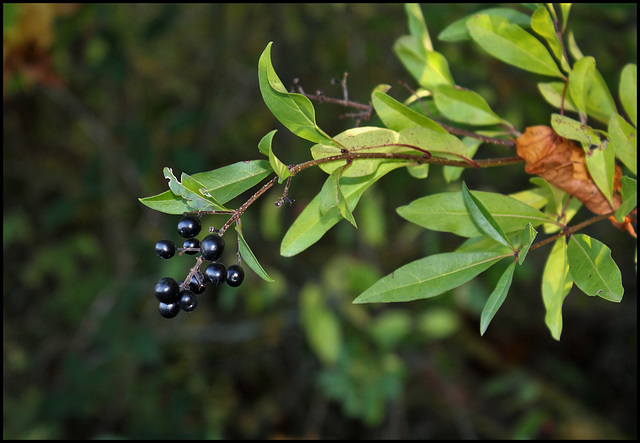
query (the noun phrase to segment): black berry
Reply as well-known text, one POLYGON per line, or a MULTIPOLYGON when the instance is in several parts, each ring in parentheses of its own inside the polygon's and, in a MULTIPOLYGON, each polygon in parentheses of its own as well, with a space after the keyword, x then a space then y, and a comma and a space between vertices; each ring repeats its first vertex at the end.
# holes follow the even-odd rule
POLYGON ((180 299, 178 303, 179 307, 183 310, 187 312, 193 311, 197 305, 197 298, 190 290, 185 290, 180 293, 180 299))
POLYGON ((198 270, 192 277, 189 284, 189 288, 196 294, 202 294, 206 288, 206 280, 204 275, 198 270))
POLYGON ((179 312, 180 311, 180 307, 178 303, 176 302, 168 304, 164 303, 161 302, 159 305, 158 310, 159 308, 160 315, 166 318, 172 318, 176 316, 179 312))
POLYGON ((230 286, 235 287, 239 286, 243 282, 244 276, 244 272, 243 268, 239 265, 232 265, 227 268, 226 281, 230 286))
POLYGON ((169 304, 177 302, 178 297, 179 293, 179 285, 174 279, 169 277, 165 277, 158 282, 155 287, 155 295, 158 300, 162 303, 169 304))
POLYGON ((174 256, 176 249, 175 245, 172 241, 168 240, 161 240, 156 243, 155 248, 155 252, 157 256, 163 259, 168 259, 174 256))
POLYGON ((216 261, 221 257, 224 250, 224 241, 221 237, 216 234, 210 234, 203 239, 200 243, 200 249, 202 258, 209 261, 216 261))
POLYGON ((201 227, 201 223, 199 219, 195 217, 191 216, 184 216, 179 222, 177 228, 178 232, 182 237, 186 238, 190 238, 194 237, 200 233, 201 227))
POLYGON ((226 279, 226 269, 223 263, 216 262, 216 263, 209 264, 205 270, 205 277, 211 284, 215 285, 219 285, 224 283, 226 279))
POLYGON ((199 240, 195 238, 184 240, 183 247, 185 250, 184 253, 190 255, 194 255, 198 253, 200 251, 194 250, 196 251, 189 251, 185 249, 199 249, 200 248, 200 244, 199 240))

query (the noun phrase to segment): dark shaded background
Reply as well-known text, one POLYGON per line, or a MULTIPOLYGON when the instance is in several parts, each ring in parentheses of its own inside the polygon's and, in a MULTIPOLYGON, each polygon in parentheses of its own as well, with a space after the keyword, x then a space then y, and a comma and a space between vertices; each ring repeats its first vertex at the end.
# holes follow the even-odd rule
MULTIPOLYGON (((391 51, 394 40, 409 32, 401 5, 140 5, 4 6, 3 195, 3 434, 4 438, 272 438, 276 437, 347 438, 635 438, 637 434, 637 324, 635 242, 603 222, 584 231, 608 245, 621 269, 626 292, 620 305, 572 291, 565 302, 562 342, 553 341, 545 326, 539 283, 548 248, 537 249, 517 273, 508 298, 483 339, 478 334, 480 308, 500 276, 498 268, 444 296, 400 305, 351 305, 360 291, 394 268, 424 255, 453 250, 461 239, 420 229, 402 222, 393 209, 422 195, 449 189, 435 168, 428 180, 416 180, 401 170, 392 172, 366 194, 355 213, 359 230, 342 221, 315 246, 292 259, 279 256, 279 243, 288 226, 319 189, 325 177, 319 169, 298 175, 290 189, 295 205, 275 210, 278 188, 257 202, 243 217, 245 237, 276 283, 266 283, 250 272, 240 289, 206 290, 196 311, 169 320, 159 317, 152 287, 161 276, 184 277, 193 260, 185 256, 162 262, 152 251, 158 238, 178 239, 175 227, 179 217, 152 212, 136 199, 166 191, 162 167, 191 174, 258 157, 257 143, 270 129, 279 128, 273 148, 287 164, 309 159, 309 144, 283 129, 263 104, 257 85, 257 59, 268 42, 273 41, 273 65, 286 86, 298 77, 304 88, 340 98, 342 90, 330 81, 348 71, 349 98, 366 103, 374 86, 386 82, 399 100, 409 95, 398 81, 417 87, 391 51), (300 293, 320 289, 324 308, 341 324, 341 356, 335 365, 323 364, 307 341, 300 315, 300 293)), ((547 123, 552 109, 541 100, 534 84, 542 80, 490 58, 471 42, 439 43, 435 37, 448 24, 485 6, 452 4, 422 6, 434 44, 448 59, 456 82, 481 93, 496 111, 520 128, 547 123)), ((573 6, 570 22, 583 53, 594 56, 615 97, 621 67, 636 60, 637 5, 573 6)), ((506 168, 468 172, 463 176, 470 188, 508 193, 527 188, 528 178, 518 165, 506 168)), ((316 105, 319 125, 332 136, 354 125, 339 106, 316 105)), ((500 149, 483 147, 479 157, 504 156, 500 149)), ((211 217, 210 224, 219 227, 226 219, 211 217)))

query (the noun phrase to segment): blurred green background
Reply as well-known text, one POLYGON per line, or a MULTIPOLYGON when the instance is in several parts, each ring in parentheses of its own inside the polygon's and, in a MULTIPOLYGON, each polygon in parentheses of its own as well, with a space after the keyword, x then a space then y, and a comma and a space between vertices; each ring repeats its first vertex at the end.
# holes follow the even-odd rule
MULTIPOLYGON (((453 292, 433 299, 395 305, 352 305, 352 300, 379 277, 418 257, 454 249, 461 239, 404 224, 393 209, 420 196, 449 189, 435 167, 429 180, 415 180, 403 170, 393 171, 366 194, 355 213, 359 230, 342 221, 312 248, 291 259, 279 256, 279 243, 288 226, 320 188, 325 176, 317 169, 295 177, 290 192, 294 205, 274 208, 282 188, 273 189, 243 215, 244 237, 276 283, 265 283, 249 271, 241 288, 206 289, 195 312, 167 320, 159 316, 152 288, 161 277, 184 278, 194 259, 185 255, 163 262, 152 253, 155 242, 163 237, 177 241, 177 217, 153 212, 136 199, 166 191, 162 167, 192 174, 259 157, 257 141, 277 127, 274 150, 288 164, 309 160, 309 143, 290 135, 270 114, 259 95, 256 61, 268 42, 273 41, 273 65, 286 86, 298 77, 305 90, 341 98, 341 87, 331 82, 348 72, 349 98, 367 104, 372 89, 381 82, 393 85, 390 94, 401 100, 409 95, 399 82, 417 86, 392 53, 393 41, 409 31, 401 4, 310 5, 306 4, 4 5, 3 188, 3 438, 633 438, 637 436, 637 298, 634 242, 604 222, 584 230, 609 246, 624 275, 625 297, 618 305, 573 290, 565 301, 562 341, 554 342, 545 326, 539 283, 548 248, 537 249, 517 272, 508 298, 482 339, 478 332, 480 310, 502 271, 489 272, 453 292)), ((471 42, 438 43, 437 34, 455 20, 489 6, 451 4, 422 6, 435 47, 447 57, 456 83, 480 92, 495 110, 520 128, 547 123, 552 109, 539 98, 535 82, 545 80, 510 67, 486 55, 471 42)), ((620 68, 637 58, 637 5, 574 5, 569 22, 583 53, 594 56, 616 99, 620 68)), ((463 176, 470 188, 508 193, 527 188, 529 179, 517 165, 499 170, 468 171, 463 176)), ((316 104, 319 125, 332 136, 354 125, 341 107, 316 104)), ((499 148, 482 148, 477 157, 509 155, 499 148)), ((205 224, 220 227, 225 217, 209 217, 205 224)), ((231 263, 236 248, 228 247, 224 259, 231 263)))

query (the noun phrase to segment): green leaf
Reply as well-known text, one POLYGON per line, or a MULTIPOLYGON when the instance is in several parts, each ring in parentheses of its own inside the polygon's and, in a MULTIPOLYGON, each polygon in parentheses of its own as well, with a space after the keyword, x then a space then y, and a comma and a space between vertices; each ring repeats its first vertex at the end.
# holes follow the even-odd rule
MULTIPOLYGON (((336 205, 327 211, 323 211, 323 207, 328 199, 335 198, 335 183, 331 183, 338 178, 333 175, 328 177, 322 189, 306 207, 293 223, 282 240, 280 253, 284 256, 293 256, 303 251, 318 241, 330 229, 343 218, 336 205)), ((391 170, 404 166, 398 162, 381 164, 376 172, 370 176, 358 177, 342 177, 341 182, 341 189, 350 210, 354 210, 360 198, 366 189, 391 170)))
POLYGON ((545 322, 555 340, 560 340, 563 325, 562 312, 562 306, 565 299, 572 287, 573 283, 569 271, 569 265, 567 255, 566 237, 563 236, 556 240, 547 260, 543 271, 541 291, 544 304, 546 311, 545 322))
POLYGON ((522 239, 521 244, 521 248, 518 254, 518 262, 521 266, 523 264, 526 257, 531 246, 537 235, 537 231, 533 227, 531 223, 528 223, 526 227, 523 230, 521 234, 522 239))
POLYGON ((612 143, 615 149, 615 155, 624 165, 630 169, 633 174, 637 175, 637 130, 623 119, 619 114, 615 113, 611 117, 608 128, 608 132, 612 143))
POLYGON ((466 23, 471 36, 482 48, 495 57, 507 63, 528 71, 544 75, 564 78, 553 59, 543 44, 530 34, 517 25, 511 23, 503 17, 484 15, 476 15, 466 23))
POLYGON ((597 114, 601 116, 602 121, 608 122, 612 114, 617 112, 616 106, 608 87, 599 71, 595 68, 591 87, 589 91, 588 104, 589 115, 593 116, 597 114))
MULTIPOLYGON (((482 235, 473 222, 465 205, 461 192, 450 192, 426 196, 413 201, 408 205, 397 208, 398 214, 409 221, 431 230, 449 232, 465 237, 474 237, 482 235)), ((473 194, 478 198, 505 232, 512 232, 522 230, 530 221, 534 227, 551 220, 538 210, 513 198, 500 194, 477 191, 473 194)))
MULTIPOLYGON (((359 127, 348 129, 334 138, 343 148, 328 144, 316 144, 311 149, 311 153, 314 159, 320 159, 341 154, 343 149, 353 152, 384 152, 388 153, 395 152, 406 152, 419 154, 419 152, 406 147, 397 146, 399 137, 398 133, 389 129, 374 127, 359 127)), ((355 161, 341 173, 345 177, 353 177, 371 175, 385 159, 360 159, 355 161)), ((329 174, 336 173, 342 170, 347 163, 346 159, 320 164, 319 168, 329 174)))
POLYGON ((594 75, 596 63, 594 57, 583 57, 575 63, 570 75, 568 88, 574 103, 583 114, 587 115, 587 107, 588 95, 594 75))
POLYGON ((637 64, 627 64, 622 70, 621 75, 619 91, 620 100, 624 109, 635 127, 637 127, 637 64))
POLYGON ((337 362, 343 339, 340 324, 334 313, 328 309, 323 301, 322 293, 320 287, 316 285, 307 284, 302 289, 300 293, 300 305, 302 322, 307 340, 310 346, 323 364, 332 365, 337 362))
POLYGON ((573 31, 569 31, 567 41, 568 39, 568 46, 569 52, 573 57, 576 61, 584 57, 583 53, 582 52, 579 48, 575 39, 575 35, 574 35, 573 31))
POLYGON ((258 145, 259 151, 268 156, 270 165, 279 177, 279 183, 281 183, 287 178, 292 175, 288 167, 277 158, 273 152, 272 147, 272 141, 275 134, 278 130, 273 130, 262 138, 258 145))
POLYGON ((260 264, 255 256, 249 247, 242 233, 242 231, 239 225, 234 226, 238 236, 238 248, 240 255, 247 266, 251 269, 260 277, 264 280, 268 282, 275 282, 266 272, 260 264))
POLYGON ((170 189, 168 191, 151 197, 139 198, 139 201, 151 209, 168 214, 182 214, 186 212, 192 212, 193 210, 191 206, 189 206, 186 199, 180 196, 176 196, 170 189))
MULTIPOLYGON (((401 144, 405 144, 418 147, 429 152, 432 156, 467 161, 468 157, 467 149, 460 139, 448 133, 444 133, 424 127, 414 127, 401 130, 398 142, 401 144)), ((410 151, 415 154, 420 154, 420 151, 410 151)))
POLYGON ((572 4, 568 3, 561 3, 560 6, 562 13, 562 27, 561 31, 564 32, 566 28, 568 21, 569 14, 572 4))
POLYGON ((423 44, 423 41, 418 37, 411 35, 405 35, 396 40, 393 49, 398 58, 404 66, 423 88, 430 90, 441 84, 454 84, 446 58, 438 52, 426 49, 423 44))
POLYGON ((163 170, 164 175, 169 181, 169 187, 173 193, 184 198, 189 206, 192 208, 191 211, 228 210, 213 197, 209 194, 204 195, 205 188, 204 184, 184 173, 181 176, 182 183, 175 177, 171 168, 165 167, 163 170))
POLYGON ((581 123, 568 117, 557 114, 552 114, 551 124, 554 130, 562 137, 579 141, 584 149, 587 168, 595 184, 602 193, 613 206, 613 193, 615 166, 615 147, 608 144, 609 136, 601 131, 595 130, 589 126, 581 123))
POLYGON ((202 184, 205 189, 202 194, 208 195, 215 199, 222 204, 226 203, 257 184, 273 171, 268 161, 262 160, 251 160, 238 162, 211 171, 194 174, 192 177, 202 184))
POLYGON ((510 287, 515 269, 516 262, 514 260, 507 268, 502 275, 497 284, 496 287, 489 297, 482 311, 480 325, 480 331, 481 335, 484 335, 491 321, 505 300, 510 287))
MULTIPOLYGON (((453 166, 444 166, 442 169, 444 178, 447 183, 451 183, 458 180, 465 168, 453 166)), ((463 137, 462 141, 467 151, 467 156, 472 159, 478 149, 483 142, 482 140, 476 138, 468 137, 463 137)))
POLYGON ((567 251, 569 266, 572 277, 576 285, 589 296, 597 295, 609 301, 620 302, 624 292, 620 270, 612 259, 610 249, 599 241, 583 234, 574 234, 570 239, 567 251))
POLYGON ((372 93, 372 103, 376 112, 386 127, 395 131, 400 131, 407 128, 418 126, 425 127, 438 132, 446 133, 448 132, 436 122, 402 104, 384 92, 377 91, 372 93))
POLYGON ((394 302, 401 302, 434 297, 467 282, 494 264, 504 256, 497 253, 489 253, 481 252, 475 253, 453 252, 434 255, 420 259, 403 266, 381 279, 355 299, 353 303, 394 302))
POLYGON ((484 99, 480 95, 473 91, 459 89, 451 85, 439 85, 434 92, 434 101, 440 112, 448 119, 454 121, 472 125, 490 125, 503 123, 503 120, 492 110, 484 99))
POLYGON ((540 6, 534 13, 531 20, 531 26, 534 31, 545 39, 549 45, 556 59, 560 61, 563 68, 567 73, 570 69, 568 62, 564 57, 561 43, 557 34, 549 11, 544 6, 540 6))
POLYGON ((340 185, 340 174, 330 176, 335 179, 327 180, 325 184, 326 188, 321 191, 322 198, 320 205, 320 209, 323 214, 331 210, 332 208, 337 207, 341 215, 357 229, 357 225, 355 219, 349 207, 346 199, 340 185))
POLYGON ((513 23, 527 27, 531 26, 531 17, 517 10, 508 8, 489 8, 470 15, 464 18, 458 20, 448 26, 439 34, 438 39, 444 41, 452 42, 466 40, 470 39, 470 35, 467 26, 467 21, 476 15, 493 15, 503 17, 509 20, 513 23))
POLYGON ((464 203, 473 221, 479 229, 483 233, 497 242, 512 249, 514 249, 507 236, 491 214, 486 208, 482 202, 469 191, 465 183, 463 181, 462 188, 462 194, 464 203))
POLYGON ((433 47, 431 41, 421 8, 419 4, 405 4, 405 9, 408 19, 408 25, 410 34, 418 38, 421 42, 426 51, 432 51, 433 47))
POLYGON ((279 121, 292 132, 302 138, 317 143, 333 143, 333 139, 317 126, 315 118, 315 110, 310 100, 301 94, 289 93, 280 80, 272 66, 271 59, 271 50, 272 42, 270 42, 262 53, 258 63, 259 73, 259 84, 263 99, 270 110, 279 121))
POLYGON ((617 221, 623 223, 625 216, 637 206, 637 181, 631 178, 625 176, 621 178, 621 205, 616 211, 615 216, 617 221))

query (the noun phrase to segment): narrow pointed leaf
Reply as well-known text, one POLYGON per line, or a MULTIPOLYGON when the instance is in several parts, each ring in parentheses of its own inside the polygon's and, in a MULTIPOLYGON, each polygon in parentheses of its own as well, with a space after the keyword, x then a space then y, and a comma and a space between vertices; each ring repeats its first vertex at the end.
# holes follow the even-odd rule
POLYGON ((624 292, 620 270, 612 258, 610 249, 599 241, 583 234, 574 234, 570 239, 567 251, 570 270, 574 282, 582 291, 591 296, 597 295, 609 301, 620 302, 624 292))
POLYGON ((279 183, 281 183, 288 177, 292 175, 288 167, 275 156, 272 149, 272 141, 275 134, 278 130, 272 130, 261 139, 258 146, 260 152, 264 153, 268 156, 270 165, 279 177, 279 183))
POLYGON ((521 266, 523 264, 526 257, 531 246, 537 235, 537 232, 530 223, 523 229, 522 233, 522 246, 518 254, 518 262, 521 266))
POLYGON ((620 101, 632 124, 637 127, 637 65, 633 64, 628 64, 622 69, 619 90, 620 101))
MULTIPOLYGON (((290 227, 282 240, 280 252, 282 256, 293 256, 303 251, 321 239, 327 231, 344 218, 336 205, 327 211, 325 202, 332 198, 335 202, 335 183, 331 183, 338 178, 334 175, 330 175, 321 190, 305 208, 290 227)), ((341 182, 341 188, 350 212, 354 210, 360 198, 366 189, 391 170, 404 166, 398 162, 381 164, 376 172, 370 176, 358 177, 342 177, 341 182)))
POLYGON ((503 120, 492 110, 484 99, 480 95, 473 91, 457 89, 454 85, 439 85, 434 92, 434 100, 436 105, 441 113, 450 120, 472 125, 490 125, 503 123, 503 120))
POLYGON ((568 62, 563 55, 562 46, 554 27, 553 22, 548 10, 544 6, 540 6, 534 13, 531 20, 532 29, 546 40, 556 59, 560 61, 563 68, 567 73, 570 69, 568 62))
POLYGON ((402 302, 433 297, 441 294, 467 282, 494 264, 504 256, 497 253, 478 252, 478 253, 454 252, 434 255, 420 259, 403 266, 381 279, 355 299, 353 303, 394 302, 402 302))
POLYGON ((191 211, 228 210, 218 202, 215 198, 210 195, 204 195, 205 185, 183 173, 181 177, 182 182, 175 177, 171 168, 165 167, 163 171, 164 175, 169 181, 169 187, 173 193, 182 197, 186 200, 188 205, 192 208, 191 211))
POLYGON ((393 47, 394 52, 403 65, 422 87, 428 90, 432 90, 440 84, 454 84, 454 82, 446 58, 438 52, 425 49, 422 40, 418 37, 411 35, 406 35, 397 39, 393 47))
POLYGON ((630 169, 633 174, 637 175, 637 130, 619 115, 616 113, 611 116, 608 127, 608 132, 615 149, 615 155, 624 165, 630 169))
POLYGON ((268 282, 275 282, 266 272, 260 264, 254 254, 249 247, 243 235, 240 227, 237 224, 235 227, 238 237, 238 246, 240 255, 247 266, 251 269, 260 277, 264 280, 268 282))
POLYGON ((193 207, 189 206, 186 199, 180 196, 175 195, 171 190, 166 191, 166 192, 153 196, 143 198, 139 198, 139 201, 151 209, 168 214, 181 214, 193 211, 193 207))
MULTIPOLYGON (((407 205, 397 208, 398 214, 407 220, 429 229, 437 231, 451 232, 457 235, 467 237, 474 237, 482 235, 471 219, 469 212, 464 203, 462 192, 450 192, 431 195, 417 199, 407 205)), ((530 222, 535 226, 549 222, 549 218, 539 210, 508 196, 500 194, 476 191, 475 195, 484 205, 505 232, 512 232, 521 230, 530 222)))
POLYGON ((588 95, 594 75, 596 63, 594 57, 584 57, 575 63, 569 78, 569 91, 573 100, 573 102, 582 113, 586 115, 588 113, 587 109, 588 95))
POLYGON ((447 131, 436 122, 404 105, 391 97, 386 93, 377 91, 372 94, 372 103, 377 114, 380 118, 387 128, 397 131, 412 127, 419 126, 425 127, 441 133, 447 133, 447 131))
POLYGON ((203 194, 208 195, 215 199, 222 204, 226 203, 256 185, 268 175, 274 171, 266 160, 251 160, 238 162, 211 171, 194 174, 192 177, 200 182, 205 188, 203 194))
POLYGON ((513 248, 508 238, 498 223, 480 200, 471 193, 463 181, 462 188, 462 194, 464 203, 473 221, 479 229, 481 231, 486 235, 501 244, 505 246, 513 248))
POLYGON ((541 287, 543 300, 546 311, 545 322, 555 340, 560 340, 563 325, 562 312, 562 306, 565 299, 572 287, 573 283, 569 271, 569 265, 567 257, 567 248, 564 236, 556 240, 547 260, 544 268, 541 287))
POLYGON ((518 26, 501 17, 485 15, 476 15, 466 23, 471 36, 483 49, 504 62, 534 73, 556 77, 564 78, 552 57, 542 43, 533 36, 518 26))
POLYGON ((622 222, 627 214, 637 206, 637 181, 629 177, 623 176, 621 179, 621 199, 622 199, 620 207, 616 211, 615 216, 617 221, 622 222))
POLYGON ((528 15, 514 9, 508 8, 491 8, 479 11, 464 18, 458 20, 446 27, 438 36, 439 40, 451 42, 466 40, 470 39, 469 32, 466 24, 468 20, 476 15, 494 15, 506 18, 515 24, 527 27, 531 26, 531 17, 528 15))
POLYGON ((292 132, 302 138, 317 143, 333 143, 333 139, 317 126, 315 118, 315 110, 310 100, 301 94, 289 93, 284 86, 273 68, 271 61, 271 50, 272 42, 270 42, 263 52, 259 60, 259 84, 263 99, 275 117, 292 132))
POLYGON ((515 269, 516 262, 514 260, 507 268, 502 275, 497 284, 496 287, 489 297, 482 311, 480 325, 480 331, 481 335, 484 335, 491 321, 505 300, 512 282, 512 280, 515 269))
POLYGON ((405 4, 405 11, 407 15, 410 34, 418 38, 421 42, 425 50, 432 51, 433 47, 424 17, 420 5, 415 3, 413 4, 405 4))

